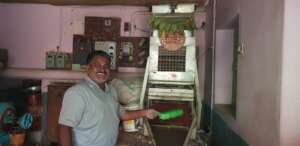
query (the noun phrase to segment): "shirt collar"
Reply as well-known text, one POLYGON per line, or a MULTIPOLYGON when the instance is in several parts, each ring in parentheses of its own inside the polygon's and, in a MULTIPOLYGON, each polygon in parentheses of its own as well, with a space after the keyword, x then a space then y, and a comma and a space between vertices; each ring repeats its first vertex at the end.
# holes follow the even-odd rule
MULTIPOLYGON (((101 90, 102 90, 95 81, 93 81, 87 74, 84 78, 84 79, 88 84, 89 86, 93 88, 97 88, 101 90)), ((109 91, 108 90, 108 86, 106 82, 105 84, 105 92, 109 91)))

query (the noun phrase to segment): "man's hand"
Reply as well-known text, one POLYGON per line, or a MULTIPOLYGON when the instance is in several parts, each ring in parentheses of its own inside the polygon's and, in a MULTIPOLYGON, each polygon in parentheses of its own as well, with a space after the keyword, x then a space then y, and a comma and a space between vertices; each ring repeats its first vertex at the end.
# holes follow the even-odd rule
POLYGON ((159 117, 159 112, 153 109, 147 109, 146 112, 146 117, 149 119, 153 119, 157 117, 158 115, 159 117))

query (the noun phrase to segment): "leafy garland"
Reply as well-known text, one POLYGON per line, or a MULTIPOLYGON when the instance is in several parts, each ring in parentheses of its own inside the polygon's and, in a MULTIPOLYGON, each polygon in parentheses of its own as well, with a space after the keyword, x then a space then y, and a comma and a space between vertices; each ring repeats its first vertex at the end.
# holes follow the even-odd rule
POLYGON ((149 19, 149 23, 151 28, 153 29, 157 29, 159 32, 161 37, 161 33, 164 32, 183 32, 183 30, 188 30, 192 31, 197 28, 193 17, 192 16, 184 17, 162 17, 155 15, 151 15, 149 19))

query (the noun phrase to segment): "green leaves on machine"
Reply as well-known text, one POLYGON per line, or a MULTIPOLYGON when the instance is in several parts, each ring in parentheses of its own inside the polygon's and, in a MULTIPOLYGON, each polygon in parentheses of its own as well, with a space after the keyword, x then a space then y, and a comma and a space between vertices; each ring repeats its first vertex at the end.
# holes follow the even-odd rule
POLYGON ((157 29, 161 35, 162 32, 181 32, 184 30, 188 30, 192 31, 197 28, 196 27, 195 21, 193 16, 188 16, 182 17, 184 16, 172 17, 167 17, 156 15, 152 15, 151 17, 150 15, 149 21, 150 27, 153 29, 157 29))

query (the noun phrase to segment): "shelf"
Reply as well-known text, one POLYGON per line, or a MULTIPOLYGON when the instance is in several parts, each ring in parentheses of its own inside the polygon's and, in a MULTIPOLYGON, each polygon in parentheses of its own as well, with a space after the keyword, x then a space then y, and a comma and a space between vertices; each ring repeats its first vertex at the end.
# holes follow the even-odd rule
POLYGON ((194 101, 194 99, 189 97, 164 97, 152 96, 148 96, 148 99, 151 100, 158 100, 173 101, 194 101))
POLYGON ((66 80, 73 79, 82 79, 85 74, 84 72, 80 71, 62 70, 54 70, 40 69, 36 69, 12 68, 8 68, 0 72, 0 76, 5 77, 12 78, 31 79, 68 79, 66 80))
MULTIPOLYGON (((45 80, 43 79, 52 80, 79 80, 83 78, 86 74, 84 71, 62 70, 42 69, 36 69, 18 68, 8 68, 0 72, 0 77, 14 78, 27 79, 40 79, 45 80)), ((122 72, 112 72, 112 76, 115 77, 121 78, 134 77, 142 77, 144 74, 144 70, 142 69, 126 68, 128 69, 124 68, 123 67, 122 72)))

